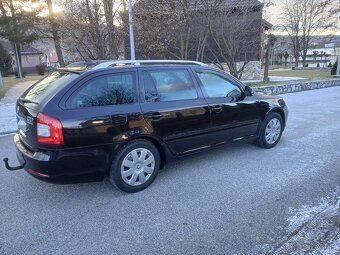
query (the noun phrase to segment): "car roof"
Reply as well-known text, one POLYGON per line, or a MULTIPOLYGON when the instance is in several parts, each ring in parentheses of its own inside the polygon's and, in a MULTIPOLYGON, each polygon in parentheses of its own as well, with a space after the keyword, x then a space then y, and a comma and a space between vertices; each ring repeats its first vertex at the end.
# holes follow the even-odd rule
POLYGON ((212 68, 206 64, 199 62, 193 61, 171 60, 129 60, 117 61, 100 60, 96 61, 87 62, 83 61, 73 63, 65 67, 56 69, 60 72, 72 72, 80 74, 84 73, 116 69, 126 69, 147 68, 167 68, 190 67, 199 67, 199 66, 208 68, 212 68))

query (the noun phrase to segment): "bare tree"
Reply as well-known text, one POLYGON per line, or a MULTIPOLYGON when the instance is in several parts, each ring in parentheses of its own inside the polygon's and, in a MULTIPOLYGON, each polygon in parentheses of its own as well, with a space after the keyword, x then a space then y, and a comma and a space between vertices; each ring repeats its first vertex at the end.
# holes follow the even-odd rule
POLYGON ((50 25, 51 29, 52 37, 54 42, 57 55, 60 66, 64 66, 65 65, 61 45, 59 33, 59 24, 56 20, 55 14, 53 10, 52 0, 46 0, 46 3, 48 8, 50 25))
POLYGON ((212 42, 209 47, 209 51, 213 58, 210 60, 216 65, 222 69, 226 69, 222 63, 226 63, 229 70, 232 75, 240 79, 241 79, 245 68, 250 61, 257 56, 253 56, 260 53, 254 50, 254 48, 260 49, 260 27, 261 21, 262 13, 255 12, 252 7, 244 7, 242 8, 225 10, 216 12, 215 14, 209 23, 212 42), (240 65, 237 63, 243 63, 240 65))
POLYGON ((299 58, 301 57, 304 67, 306 63, 307 51, 310 46, 312 37, 315 34, 321 31, 331 28, 334 24, 330 15, 333 10, 332 6, 334 2, 333 0, 288 0, 285 4, 281 19, 281 29, 288 33, 290 38, 295 59, 295 66, 298 67, 299 63, 299 58))
POLYGON ((66 7, 64 14, 64 19, 62 24, 63 30, 63 37, 65 44, 69 51, 79 51, 84 58, 91 59, 114 59, 118 58, 119 52, 119 48, 122 42, 119 35, 119 31, 115 24, 120 23, 121 15, 120 17, 121 4, 116 1, 110 0, 70 0, 65 2, 66 7))

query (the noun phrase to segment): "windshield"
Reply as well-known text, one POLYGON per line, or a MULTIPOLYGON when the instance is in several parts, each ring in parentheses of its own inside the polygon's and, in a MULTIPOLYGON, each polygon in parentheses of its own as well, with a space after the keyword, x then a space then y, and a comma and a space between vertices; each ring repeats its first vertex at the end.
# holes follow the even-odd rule
POLYGON ((63 84, 69 83, 70 82, 77 78, 79 75, 74 73, 66 72, 54 72, 37 83, 27 91, 25 93, 22 97, 27 103, 33 103, 38 104, 44 100, 47 96, 54 92, 57 88, 63 84))

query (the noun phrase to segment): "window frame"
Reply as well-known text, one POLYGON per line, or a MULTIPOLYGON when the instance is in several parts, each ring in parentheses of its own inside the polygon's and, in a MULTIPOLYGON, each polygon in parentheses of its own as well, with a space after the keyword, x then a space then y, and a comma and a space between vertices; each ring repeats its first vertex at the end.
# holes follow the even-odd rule
MULTIPOLYGON (((139 95, 139 102, 142 103, 153 103, 157 104, 162 103, 167 103, 188 101, 197 100, 204 98, 204 97, 195 77, 191 69, 192 68, 180 66, 171 66, 169 67, 143 67, 138 69, 139 83, 140 90, 139 95), (197 98, 191 99, 183 99, 167 101, 150 102, 146 101, 145 96, 145 87, 143 73, 146 71, 151 71, 149 72, 156 71, 170 71, 168 70, 181 71, 187 71, 192 82, 193 87, 197 94, 197 98)), ((159 94, 158 90, 157 93, 159 94)))
POLYGON ((138 103, 138 97, 139 93, 138 84, 138 79, 136 70, 132 70, 131 69, 127 70, 118 70, 112 71, 112 70, 104 72, 94 73, 91 74, 81 80, 71 89, 65 94, 64 98, 61 102, 64 107, 61 108, 69 110, 85 109, 92 108, 116 106, 117 104, 94 106, 76 107, 72 107, 72 101, 75 97, 78 92, 91 81, 98 78, 106 76, 122 75, 127 74, 131 74, 133 79, 134 79, 134 83, 133 90, 135 91, 134 96, 134 100, 132 103, 124 104, 118 104, 118 105, 130 105, 137 103, 138 103))
POLYGON ((233 98, 231 97, 224 96, 222 97, 210 97, 207 92, 205 87, 198 75, 199 72, 204 72, 213 74, 218 76, 226 80, 230 83, 239 88, 242 95, 244 92, 244 85, 239 81, 232 77, 229 77, 225 74, 221 72, 209 69, 200 68, 196 68, 192 70, 194 71, 193 72, 197 81, 199 84, 203 94, 204 94, 205 98, 210 99, 215 99, 226 98, 224 99, 233 98))

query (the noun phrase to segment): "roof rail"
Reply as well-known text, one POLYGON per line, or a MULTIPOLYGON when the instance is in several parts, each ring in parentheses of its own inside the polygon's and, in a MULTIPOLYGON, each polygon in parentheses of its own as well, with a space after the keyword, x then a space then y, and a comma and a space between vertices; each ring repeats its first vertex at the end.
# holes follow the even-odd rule
POLYGON ((97 65, 92 69, 100 69, 107 68, 111 66, 118 65, 133 65, 150 64, 154 64, 152 63, 159 64, 189 64, 194 65, 207 66, 207 65, 201 62, 194 61, 180 60, 123 60, 119 61, 108 61, 97 65))

